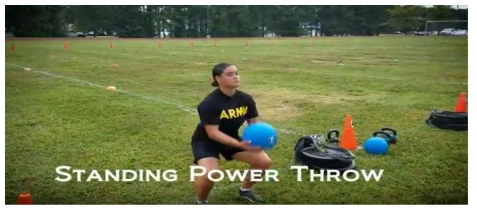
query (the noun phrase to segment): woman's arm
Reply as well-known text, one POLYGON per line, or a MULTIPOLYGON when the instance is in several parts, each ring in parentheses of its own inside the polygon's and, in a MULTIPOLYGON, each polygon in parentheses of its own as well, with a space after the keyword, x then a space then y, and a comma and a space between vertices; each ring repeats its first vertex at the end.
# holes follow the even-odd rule
POLYGON ((248 101, 248 110, 246 115, 246 119, 248 124, 249 125, 253 124, 257 122, 257 117, 259 116, 258 111, 256 107, 256 104, 253 98, 252 99, 251 95, 248 101))
POLYGON ((211 139, 226 145, 234 147, 241 148, 245 150, 260 150, 260 148, 258 147, 254 147, 250 146, 248 142, 241 142, 234 138, 222 132, 218 129, 220 127, 217 125, 207 125, 203 126, 205 127, 208 137, 211 139))

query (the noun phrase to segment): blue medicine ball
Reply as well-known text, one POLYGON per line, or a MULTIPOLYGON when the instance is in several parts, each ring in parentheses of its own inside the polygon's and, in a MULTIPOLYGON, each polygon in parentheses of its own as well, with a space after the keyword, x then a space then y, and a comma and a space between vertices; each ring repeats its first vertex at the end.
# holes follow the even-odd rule
POLYGON ((387 142, 382 138, 378 137, 372 137, 365 141, 364 145, 363 145, 365 152, 369 153, 370 154, 384 154, 387 152, 388 148, 389 147, 387 142))
POLYGON ((251 141, 250 145, 254 146, 258 146, 262 149, 271 149, 276 145, 277 141, 277 135, 276 131, 270 124, 263 122, 259 122, 252 124, 246 128, 243 132, 243 137, 242 135, 243 140, 247 140, 251 141))

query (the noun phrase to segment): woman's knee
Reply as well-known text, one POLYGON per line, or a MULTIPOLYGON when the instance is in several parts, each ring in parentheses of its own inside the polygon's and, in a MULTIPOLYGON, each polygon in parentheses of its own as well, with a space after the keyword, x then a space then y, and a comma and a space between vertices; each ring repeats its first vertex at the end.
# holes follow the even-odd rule
POLYGON ((205 169, 205 173, 202 177, 206 177, 210 174, 213 178, 217 178, 218 176, 217 170, 220 170, 218 159, 214 158, 206 158, 198 161, 198 165, 203 167, 205 169))
POLYGON ((266 154, 261 157, 260 157, 251 164, 251 165, 260 169, 268 169, 270 168, 272 164, 272 160, 266 154))
POLYGON ((252 168, 259 169, 268 169, 271 167, 272 161, 268 155, 264 152, 263 151, 259 152, 243 151, 245 152, 240 152, 234 155, 233 158, 247 163, 251 165, 252 168))

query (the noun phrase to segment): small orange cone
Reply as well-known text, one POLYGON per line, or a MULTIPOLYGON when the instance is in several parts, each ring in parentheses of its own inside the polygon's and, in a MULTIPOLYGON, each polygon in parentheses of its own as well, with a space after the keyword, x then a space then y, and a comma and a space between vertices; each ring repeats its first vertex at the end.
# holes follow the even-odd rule
POLYGON ((68 46, 66 42, 64 42, 63 45, 64 50, 68 50, 68 46))
POLYGON ((15 49, 16 49, 14 45, 12 44, 10 48, 13 52, 15 49))
POLYGON ((214 43, 214 48, 218 47, 217 46, 217 43, 215 41, 214 43))
POLYGON ((347 115, 345 121, 342 133, 341 134, 340 143, 340 147, 344 148, 348 150, 356 150, 357 148, 357 141, 353 125, 352 124, 352 117, 351 115, 347 115))
POLYGON ((248 47, 249 43, 248 45, 248 41, 245 42, 245 47, 248 47))
POLYGON ((461 93, 458 101, 454 110, 456 112, 467 112, 466 99, 466 93, 464 92, 462 93, 461 93))
POLYGON ((158 42, 158 48, 161 48, 162 46, 161 42, 158 42))
POLYGON ((109 47, 111 50, 113 48, 113 44, 114 43, 110 42, 109 47))
POLYGON ((272 40, 271 45, 274 46, 275 44, 274 40, 273 42, 272 40))
POLYGON ((316 41, 314 39, 312 43, 314 46, 316 43, 316 41))
POLYGON ((190 42, 190 48, 194 48, 194 46, 193 42, 190 42))
POLYGON ((18 198, 18 204, 23 205, 29 205, 33 204, 33 201, 31 196, 30 193, 23 192, 25 193, 21 193, 18 198))

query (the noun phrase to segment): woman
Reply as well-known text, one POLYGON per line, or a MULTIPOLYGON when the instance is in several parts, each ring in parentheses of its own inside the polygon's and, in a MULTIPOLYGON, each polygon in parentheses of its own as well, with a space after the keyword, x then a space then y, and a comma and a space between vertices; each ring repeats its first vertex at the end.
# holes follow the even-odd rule
MULTIPOLYGON (((251 169, 265 170, 271 167, 271 160, 268 155, 257 147, 250 146, 248 142, 241 139, 238 134, 239 129, 246 120, 250 124, 255 123, 258 115, 254 100, 250 95, 236 89, 240 84, 237 68, 233 65, 221 63, 215 66, 212 71, 212 76, 214 81, 211 85, 218 88, 209 94, 198 106, 198 112, 200 117, 200 121, 192 137, 192 145, 193 153, 195 158, 194 163, 205 168, 207 172, 219 169, 219 153, 228 161, 235 159, 249 164, 251 169)), ((207 198, 215 183, 209 180, 207 174, 196 178, 194 187, 197 197, 197 204, 207 204, 207 198)), ((238 191, 239 196, 253 203, 262 201, 260 197, 254 195, 251 189, 255 182, 250 182, 250 176, 247 176, 238 191)))

